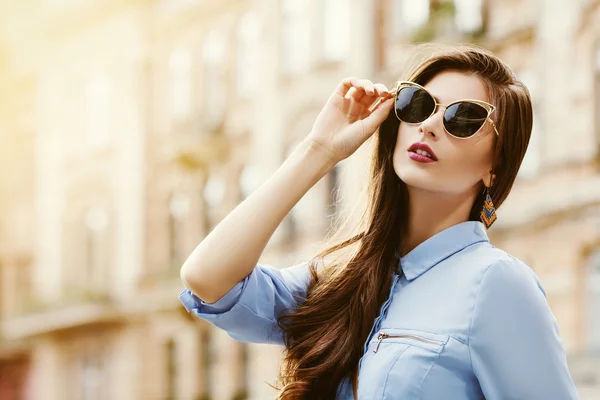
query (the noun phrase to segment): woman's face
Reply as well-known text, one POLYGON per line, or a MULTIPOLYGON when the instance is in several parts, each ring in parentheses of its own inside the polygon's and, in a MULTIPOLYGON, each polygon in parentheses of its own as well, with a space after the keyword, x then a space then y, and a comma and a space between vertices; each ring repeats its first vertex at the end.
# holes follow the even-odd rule
MULTIPOLYGON (((466 139, 458 139, 447 134, 444 129, 442 119, 445 108, 439 106, 436 113, 420 124, 400 123, 393 158, 393 165, 396 173, 408 186, 430 191, 452 194, 464 193, 469 190, 479 190, 478 183, 482 178, 489 187, 495 137, 493 128, 489 121, 473 137, 466 139), (409 148, 416 142, 427 144, 435 154, 436 161, 426 163, 418 161, 414 151, 409 152, 409 148)), ((456 71, 445 71, 440 73, 424 86, 436 99, 437 103, 445 105, 457 100, 466 99, 476 99, 491 103, 481 79, 475 75, 456 71)))

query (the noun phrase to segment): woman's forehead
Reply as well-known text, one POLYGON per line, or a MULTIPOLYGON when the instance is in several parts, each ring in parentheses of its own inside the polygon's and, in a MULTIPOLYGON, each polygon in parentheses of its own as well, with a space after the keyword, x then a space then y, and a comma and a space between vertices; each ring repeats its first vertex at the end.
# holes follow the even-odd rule
POLYGON ((436 101, 442 104, 447 104, 457 100, 468 99, 472 99, 490 102, 486 87, 482 79, 475 74, 456 71, 445 71, 436 75, 424 86, 436 99, 436 101))

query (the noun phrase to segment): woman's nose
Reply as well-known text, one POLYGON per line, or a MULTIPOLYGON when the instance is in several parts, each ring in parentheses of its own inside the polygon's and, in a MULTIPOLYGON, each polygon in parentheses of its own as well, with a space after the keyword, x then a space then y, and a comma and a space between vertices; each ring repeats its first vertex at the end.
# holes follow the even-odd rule
POLYGON ((440 138, 443 133, 443 120, 442 122, 443 114, 443 109, 438 108, 435 113, 422 122, 419 128, 419 132, 424 135, 427 135, 435 139, 440 138))

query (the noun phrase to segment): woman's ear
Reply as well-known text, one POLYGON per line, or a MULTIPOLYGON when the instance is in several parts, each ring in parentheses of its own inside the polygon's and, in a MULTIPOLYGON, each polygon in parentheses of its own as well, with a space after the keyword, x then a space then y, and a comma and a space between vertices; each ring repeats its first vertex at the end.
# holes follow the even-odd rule
POLYGON ((495 181, 496 175, 491 172, 493 171, 490 171, 488 172, 482 176, 482 180, 484 183, 486 187, 491 187, 494 185, 495 181))

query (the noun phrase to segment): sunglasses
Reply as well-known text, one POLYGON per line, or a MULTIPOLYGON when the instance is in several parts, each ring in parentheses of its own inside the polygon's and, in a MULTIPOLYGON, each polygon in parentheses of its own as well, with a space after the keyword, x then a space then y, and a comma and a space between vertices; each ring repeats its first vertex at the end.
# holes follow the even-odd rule
POLYGON ((460 139, 466 139, 475 135, 484 125, 487 120, 491 123, 497 136, 499 136, 498 130, 490 117, 496 107, 484 101, 468 99, 455 101, 447 105, 438 104, 431 94, 422 86, 413 82, 400 81, 397 86, 395 98, 395 115, 401 121, 410 124, 420 124, 435 113, 438 106, 445 108, 443 116, 443 125, 446 132, 453 137, 460 139))

